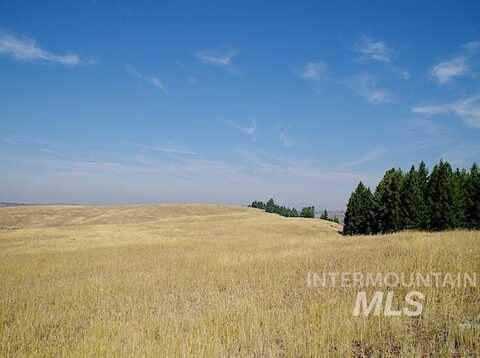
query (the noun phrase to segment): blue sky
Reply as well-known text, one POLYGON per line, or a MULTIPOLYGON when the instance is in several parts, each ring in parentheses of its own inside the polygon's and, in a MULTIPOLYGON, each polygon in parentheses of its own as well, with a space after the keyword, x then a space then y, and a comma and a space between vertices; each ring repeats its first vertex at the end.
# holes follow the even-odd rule
POLYGON ((153 202, 213 202, 243 204, 272 197, 287 205, 314 205, 320 208, 341 209, 359 179, 373 187, 388 167, 407 167, 423 159, 430 165, 443 158, 462 168, 480 160, 480 2, 474 1, 330 2, 271 2, 97 1, 0 1, 0 201, 108 203, 153 202))

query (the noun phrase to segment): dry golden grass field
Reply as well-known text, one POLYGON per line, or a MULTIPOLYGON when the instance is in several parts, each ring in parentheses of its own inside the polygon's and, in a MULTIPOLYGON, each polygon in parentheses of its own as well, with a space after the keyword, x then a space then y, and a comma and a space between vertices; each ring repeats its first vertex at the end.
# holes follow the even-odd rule
MULTIPOLYGON (((85 357, 98 356, 123 357, 144 356, 167 357, 386 357, 390 356, 427 357, 474 357, 480 355, 480 287, 438 288, 421 288, 426 297, 423 312, 419 317, 352 316, 357 288, 309 288, 306 284, 307 272, 480 272, 480 233, 463 231, 440 233, 404 233, 373 237, 341 237, 336 224, 316 219, 286 218, 249 208, 194 204, 176 205, 96 207, 76 206, 29 206, 0 209, 0 356, 66 356, 85 357)), ((402 299, 409 289, 397 288, 394 294, 402 299)))

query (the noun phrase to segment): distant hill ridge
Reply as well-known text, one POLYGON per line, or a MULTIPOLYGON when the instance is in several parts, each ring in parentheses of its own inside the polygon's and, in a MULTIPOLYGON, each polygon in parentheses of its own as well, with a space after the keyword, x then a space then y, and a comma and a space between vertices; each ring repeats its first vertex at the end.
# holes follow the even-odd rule
POLYGON ((8 202, 0 202, 0 207, 9 207, 20 206, 29 205, 24 203, 8 202))

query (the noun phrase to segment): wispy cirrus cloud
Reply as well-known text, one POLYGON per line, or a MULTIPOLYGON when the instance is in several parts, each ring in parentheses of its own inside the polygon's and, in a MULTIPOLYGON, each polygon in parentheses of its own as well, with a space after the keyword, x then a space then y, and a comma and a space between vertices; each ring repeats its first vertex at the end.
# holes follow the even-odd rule
POLYGON ((163 146, 154 146, 149 148, 153 151, 156 151, 173 154, 184 155, 197 155, 197 153, 183 148, 169 145, 163 146))
POLYGON ((206 50, 201 50, 195 53, 195 57, 201 62, 205 64, 213 65, 217 66, 226 67, 233 65, 233 59, 236 54, 233 50, 218 50, 204 49, 206 50))
POLYGON ((158 77, 154 76, 146 76, 137 70, 137 68, 131 65, 127 64, 125 66, 125 70, 128 74, 153 86, 160 90, 165 94, 169 93, 168 92, 167 87, 158 77))
POLYGON ((57 54, 46 50, 39 46, 35 40, 31 38, 10 33, 2 32, 0 35, 0 54, 9 56, 19 61, 36 61, 58 63, 63 65, 74 66, 82 64, 89 64, 95 61, 81 59, 79 55, 75 53, 57 54))
POLYGON ((409 71, 403 68, 395 67, 393 67, 393 70, 399 75, 401 79, 406 80, 410 79, 411 75, 409 71))
POLYGON ((462 45, 461 48, 469 53, 474 53, 480 50, 480 41, 472 41, 462 45))
POLYGON ((452 114, 459 118, 467 124, 476 128, 480 128, 480 95, 476 95, 455 102, 442 104, 423 106, 419 106, 412 108, 412 112, 428 116, 452 114))
POLYGON ((239 131, 243 134, 250 137, 254 142, 256 138, 256 133, 257 125, 255 120, 251 120, 249 125, 243 126, 236 123, 230 120, 225 121, 225 122, 228 126, 233 128, 239 131))
POLYGON ((374 40, 367 36, 363 36, 361 40, 354 44, 354 51, 360 55, 359 60, 363 62, 379 62, 384 63, 387 67, 401 78, 401 79, 406 80, 410 79, 411 76, 409 71, 405 68, 397 65, 393 63, 394 50, 388 46, 384 41, 380 40, 374 40))
MULTIPOLYGON (((153 145, 131 144, 126 149, 123 145, 112 152, 104 152, 92 147, 86 152, 73 145, 50 144, 45 151, 43 143, 27 148, 25 153, 0 151, 3 168, 10 173, 8 177, 0 176, 0 183, 7 189, 3 195, 11 201, 46 202, 83 202, 87 200, 98 203, 129 202, 166 202, 170 201, 199 202, 224 202, 244 204, 257 198, 275 197, 289 205, 320 205, 335 208, 342 208, 353 186, 360 180, 373 185, 382 174, 355 168, 326 168, 319 162, 293 152, 281 156, 263 151, 238 148, 223 157, 217 155, 210 157, 200 152, 194 153, 187 147, 168 143, 153 145), (26 182, 30 190, 24 194, 26 182), (8 180, 19 177, 26 180, 8 180), (25 171, 35 175, 25 175, 25 171)), ((16 145, 24 147, 23 142, 16 145)))
POLYGON ((441 62, 431 68, 430 75, 436 79, 439 84, 445 84, 449 82, 456 77, 463 76, 467 75, 470 71, 470 68, 467 62, 467 58, 463 56, 459 56, 446 61, 441 62))
POLYGON ((328 68, 326 63, 321 61, 317 61, 319 62, 309 62, 305 64, 303 68, 299 74, 300 77, 307 80, 316 80, 314 81, 322 80, 326 79, 328 76, 328 68))
POLYGON ((384 41, 376 41, 367 36, 363 36, 361 41, 354 45, 354 50, 360 54, 360 60, 365 61, 377 61, 389 63, 391 62, 392 53, 393 51, 388 47, 384 41))
POLYGON ((371 162, 381 158, 386 152, 387 151, 383 148, 374 148, 355 160, 349 161, 341 164, 340 167, 350 167, 357 166, 371 162))
POLYGON ((458 77, 472 76, 472 71, 470 63, 471 58, 480 50, 480 41, 472 41, 460 46, 460 54, 453 57, 448 60, 442 61, 433 66, 430 71, 430 75, 440 84, 446 84, 451 82, 458 77))
POLYGON ((286 147, 291 147, 293 144, 288 134, 289 128, 290 127, 286 127, 281 130, 281 132, 279 138, 282 144, 286 147))
POLYGON ((386 89, 379 86, 375 78, 370 75, 365 73, 352 77, 346 81, 346 85, 362 97, 369 103, 374 104, 388 103, 393 101, 393 95, 386 89))

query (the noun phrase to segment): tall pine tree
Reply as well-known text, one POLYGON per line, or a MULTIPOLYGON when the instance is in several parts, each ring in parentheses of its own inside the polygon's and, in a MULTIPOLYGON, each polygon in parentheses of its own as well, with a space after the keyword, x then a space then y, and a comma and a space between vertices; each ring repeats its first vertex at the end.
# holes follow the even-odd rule
POLYGON ((418 186, 419 186, 422 193, 423 204, 423 208, 418 211, 419 221, 420 219, 419 228, 424 229, 428 229, 429 221, 429 210, 427 200, 427 194, 428 186, 429 174, 428 170, 424 161, 421 161, 418 168, 417 173, 418 186))
POLYGON ((453 187, 453 175, 451 167, 448 162, 440 161, 433 169, 428 182, 427 196, 427 201, 429 208, 429 229, 434 230, 443 230, 455 228, 455 209, 453 187))
POLYGON ((383 178, 378 185, 375 193, 375 197, 377 204, 377 210, 376 219, 378 227, 378 231, 382 233, 387 233, 400 230, 402 227, 401 198, 401 191, 404 178, 401 170, 392 168, 386 172, 383 178))
POLYGON ((400 202, 401 208, 401 229, 408 229, 421 228, 426 218, 426 207, 424 197, 424 188, 418 171, 416 171, 414 165, 406 175, 402 186, 400 202))
POLYGON ((364 234, 371 234, 375 233, 375 222, 374 218, 375 210, 375 203, 373 195, 370 190, 361 181, 355 190, 352 194, 347 205, 347 209, 345 215, 343 232, 345 235, 364 234))
POLYGON ((465 169, 461 170, 457 169, 453 174, 451 179, 453 206, 453 228, 465 228, 467 223, 466 222, 466 188, 468 181, 468 174, 465 169))
POLYGON ((477 165, 475 163, 471 169, 467 179, 465 200, 466 210, 466 226, 471 229, 480 229, 480 171, 477 165))
POLYGON ((277 208, 277 206, 274 201, 272 197, 271 199, 268 200, 265 206, 265 211, 271 213, 275 212, 277 208))

